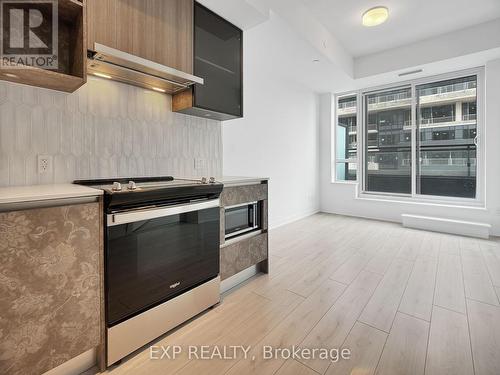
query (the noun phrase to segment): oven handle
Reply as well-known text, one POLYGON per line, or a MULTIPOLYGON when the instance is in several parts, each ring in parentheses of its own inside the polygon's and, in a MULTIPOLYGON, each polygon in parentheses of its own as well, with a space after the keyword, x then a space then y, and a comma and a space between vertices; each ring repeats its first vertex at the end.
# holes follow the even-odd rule
POLYGON ((211 208, 220 207, 220 200, 217 199, 197 203, 177 205, 161 208, 155 208, 138 211, 109 214, 107 216, 107 225, 108 227, 147 220, 163 217, 176 215, 184 213, 202 210, 211 208))

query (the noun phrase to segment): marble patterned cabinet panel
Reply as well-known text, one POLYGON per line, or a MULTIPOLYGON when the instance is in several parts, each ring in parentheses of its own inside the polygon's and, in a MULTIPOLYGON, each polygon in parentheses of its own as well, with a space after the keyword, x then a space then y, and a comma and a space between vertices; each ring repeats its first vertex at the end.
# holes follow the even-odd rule
POLYGON ((238 241, 226 246, 221 247, 220 262, 220 275, 222 280, 224 280, 251 266, 268 259, 268 233, 261 233, 263 234, 238 241))
POLYGON ((267 183, 265 184, 261 184, 224 187, 224 189, 221 195, 221 205, 225 207, 255 201, 267 200, 268 196, 268 187, 267 183))
POLYGON ((224 280, 252 266, 257 265, 259 270, 266 273, 268 272, 268 237, 267 233, 268 227, 268 184, 266 180, 265 183, 247 184, 232 186, 225 186, 220 198, 221 202, 221 236, 220 271, 221 279, 224 280), (245 204, 253 202, 258 202, 260 209, 261 220, 259 229, 261 233, 250 237, 247 235, 233 238, 227 242, 224 237, 225 231, 225 222, 224 217, 225 209, 230 206, 245 204))
POLYGON ((94 347, 99 346, 100 298, 100 283, 99 270, 101 259, 101 219, 99 202, 67 206, 0 213, 0 373, 12 375, 36 375, 41 374, 94 347))

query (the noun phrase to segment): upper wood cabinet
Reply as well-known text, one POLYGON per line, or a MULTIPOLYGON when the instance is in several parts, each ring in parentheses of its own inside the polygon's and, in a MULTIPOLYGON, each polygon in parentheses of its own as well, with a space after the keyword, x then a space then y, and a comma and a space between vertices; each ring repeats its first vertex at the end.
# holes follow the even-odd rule
MULTIPOLYGON (((8 81, 66 92, 73 92, 83 85, 86 81, 87 72, 86 67, 86 48, 85 44, 86 28, 85 16, 86 10, 86 0, 59 0, 57 3, 58 25, 56 37, 57 41, 57 69, 22 65, 10 67, 3 66, 0 70, 0 80, 8 81)), ((43 20, 42 29, 55 31, 51 22, 44 21, 52 19, 51 7, 45 7, 38 9, 42 14, 43 20)), ((21 52, 15 54, 31 56, 25 45, 21 52)))
POLYGON ((87 0, 87 23, 88 29, 87 48, 92 51, 95 43, 102 44, 184 72, 192 74, 193 70, 193 0, 87 0))

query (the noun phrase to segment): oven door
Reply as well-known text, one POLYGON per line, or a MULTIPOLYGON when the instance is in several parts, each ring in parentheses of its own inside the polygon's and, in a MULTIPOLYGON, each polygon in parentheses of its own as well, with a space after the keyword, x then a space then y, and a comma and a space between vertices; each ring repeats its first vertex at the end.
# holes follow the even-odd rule
POLYGON ((219 199, 198 203, 111 214, 107 215, 107 240, 105 272, 106 282, 106 302, 108 326, 112 326, 176 296, 219 275, 220 218, 219 199))

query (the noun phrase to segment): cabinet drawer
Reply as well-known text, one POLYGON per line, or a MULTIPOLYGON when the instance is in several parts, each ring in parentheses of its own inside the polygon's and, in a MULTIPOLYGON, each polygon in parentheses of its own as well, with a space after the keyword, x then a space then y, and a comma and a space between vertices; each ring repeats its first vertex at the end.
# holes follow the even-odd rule
POLYGON ((229 187, 225 187, 221 195, 221 205, 225 207, 250 202, 256 201, 267 200, 268 194, 267 184, 258 184, 254 185, 248 185, 229 187))
POLYGON ((234 275, 243 270, 264 260, 268 257, 267 251, 268 247, 268 234, 263 232, 262 234, 239 241, 223 247, 220 250, 220 275, 222 280, 234 275))

